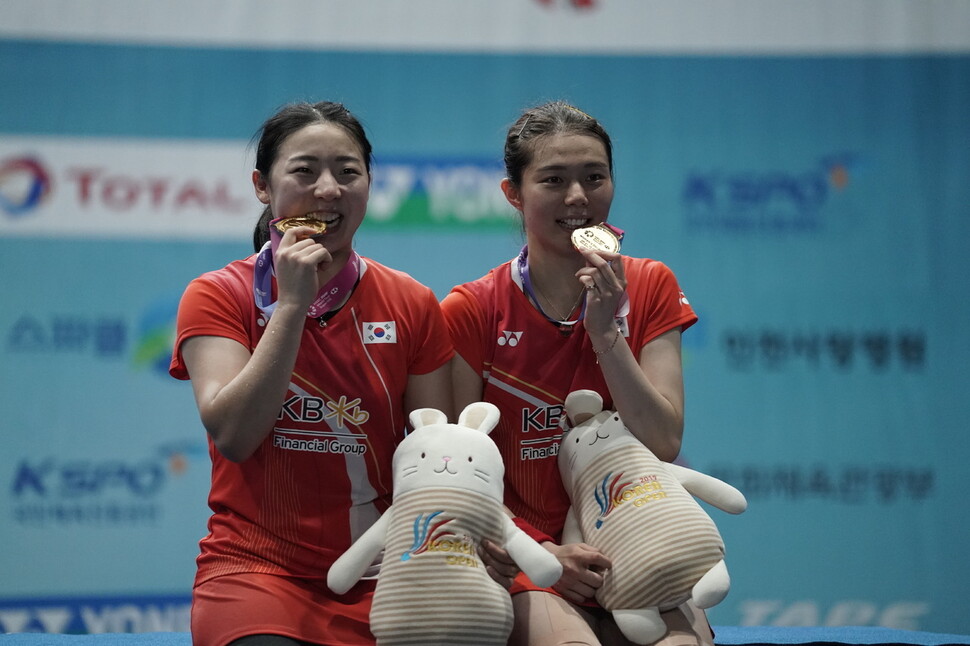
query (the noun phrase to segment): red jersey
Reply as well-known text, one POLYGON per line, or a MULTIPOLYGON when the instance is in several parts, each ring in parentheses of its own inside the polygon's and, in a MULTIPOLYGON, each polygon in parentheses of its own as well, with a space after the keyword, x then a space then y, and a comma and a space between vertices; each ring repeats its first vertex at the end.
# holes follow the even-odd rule
MULTIPOLYGON (((490 434, 502 452, 506 470, 505 504, 517 515, 537 529, 559 540, 570 501, 561 483, 557 460, 564 419, 564 398, 575 389, 590 389, 602 394, 605 408, 612 408, 613 403, 585 328, 579 323, 568 336, 535 309, 523 291, 515 260, 497 267, 478 280, 455 287, 441 304, 456 350, 484 380, 483 399, 498 406, 502 414, 497 428, 490 434)), ((623 257, 630 301, 629 314, 619 323, 635 356, 654 338, 674 328, 685 329, 698 320, 670 269, 660 261, 623 257)))
MULTIPOLYGON (((222 575, 241 572, 274 574, 324 580, 331 563, 387 509, 392 499, 391 455, 404 436, 407 412, 402 405, 409 375, 429 373, 446 363, 454 352, 434 293, 405 274, 366 259, 364 273, 347 303, 323 325, 308 317, 288 392, 273 430, 251 457, 237 464, 225 459, 209 441, 212 470, 209 533, 200 543, 196 584, 222 575)), ((265 328, 266 316, 255 306, 253 292, 255 255, 199 277, 189 284, 179 307, 176 342, 169 373, 180 380, 189 378, 179 349, 191 336, 208 335, 230 338, 254 350, 265 328)))

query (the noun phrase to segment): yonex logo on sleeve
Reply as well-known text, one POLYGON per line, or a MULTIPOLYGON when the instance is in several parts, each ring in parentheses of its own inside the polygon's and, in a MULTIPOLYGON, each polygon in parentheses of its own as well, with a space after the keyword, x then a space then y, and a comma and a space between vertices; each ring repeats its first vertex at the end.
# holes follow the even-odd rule
POLYGON ((503 346, 507 345, 511 347, 515 347, 523 335, 522 331, 515 332, 503 330, 497 340, 497 345, 503 346))

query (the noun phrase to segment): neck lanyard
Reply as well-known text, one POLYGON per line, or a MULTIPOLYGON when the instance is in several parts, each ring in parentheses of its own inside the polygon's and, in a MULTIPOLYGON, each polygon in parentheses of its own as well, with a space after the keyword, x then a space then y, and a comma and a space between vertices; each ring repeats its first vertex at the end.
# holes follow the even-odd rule
MULTIPOLYGON (((342 269, 319 290, 316 298, 307 311, 307 317, 314 318, 321 316, 345 299, 360 277, 363 260, 354 250, 342 269)), ((272 316, 276 303, 272 298, 272 280, 275 275, 273 260, 274 245, 268 241, 261 249, 257 257, 254 273, 253 285, 254 301, 257 307, 263 312, 267 319, 272 316)))
POLYGON ((567 321, 557 319, 552 317, 544 311, 537 297, 531 282, 528 261, 528 245, 524 245, 517 259, 517 267, 523 291, 527 296, 535 305, 540 313, 548 320, 560 326, 561 330, 566 334, 570 333, 575 325, 583 320, 585 315, 586 305, 585 297, 582 301, 582 306, 579 315, 575 320, 567 321))

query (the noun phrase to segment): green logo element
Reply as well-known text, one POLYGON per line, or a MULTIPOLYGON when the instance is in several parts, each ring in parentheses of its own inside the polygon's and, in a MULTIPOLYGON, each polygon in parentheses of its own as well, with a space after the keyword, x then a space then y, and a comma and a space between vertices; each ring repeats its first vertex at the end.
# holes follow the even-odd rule
POLYGON ((388 229, 395 228, 416 228, 446 230, 502 230, 517 223, 517 214, 504 198, 499 186, 505 174, 502 163, 470 159, 445 160, 395 159, 375 164, 367 217, 363 226, 388 229))

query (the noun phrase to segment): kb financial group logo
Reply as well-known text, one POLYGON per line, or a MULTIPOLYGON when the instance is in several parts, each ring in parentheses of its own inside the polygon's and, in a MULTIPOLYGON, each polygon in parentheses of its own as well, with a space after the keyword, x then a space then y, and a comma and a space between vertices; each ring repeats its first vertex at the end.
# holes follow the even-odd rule
POLYGON ((819 230, 824 224, 825 208, 836 194, 846 190, 860 165, 860 156, 852 151, 823 156, 807 168, 797 170, 771 169, 761 171, 716 169, 707 171, 694 171, 687 174, 681 190, 681 202, 687 224, 696 229, 737 233, 801 233, 819 230))

